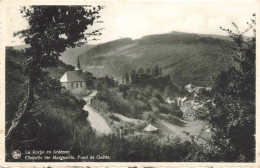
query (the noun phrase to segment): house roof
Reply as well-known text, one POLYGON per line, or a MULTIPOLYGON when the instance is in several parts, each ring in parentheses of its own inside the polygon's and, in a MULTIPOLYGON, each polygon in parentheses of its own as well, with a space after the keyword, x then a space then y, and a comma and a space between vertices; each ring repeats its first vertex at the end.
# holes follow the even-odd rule
POLYGON ((85 77, 80 71, 68 71, 61 77, 60 82, 72 82, 83 81, 87 81, 86 75, 85 77))
POLYGON ((143 129, 143 131, 149 131, 147 132, 157 131, 158 129, 150 124, 148 126, 143 129))
POLYGON ((189 92, 194 92, 196 88, 194 85, 190 84, 189 84, 185 86, 185 90, 187 90, 189 92))

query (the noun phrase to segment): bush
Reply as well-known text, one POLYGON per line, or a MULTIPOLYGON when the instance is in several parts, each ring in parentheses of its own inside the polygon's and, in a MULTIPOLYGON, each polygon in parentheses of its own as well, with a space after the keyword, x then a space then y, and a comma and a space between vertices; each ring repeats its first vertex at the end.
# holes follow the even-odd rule
POLYGON ((116 121, 120 122, 121 121, 119 117, 118 119, 118 117, 113 115, 109 115, 109 118, 116 121))
POLYGON ((99 112, 104 113, 108 112, 108 108, 109 108, 107 103, 103 101, 98 100, 98 99, 95 98, 91 100, 91 106, 92 106, 99 111, 99 112))

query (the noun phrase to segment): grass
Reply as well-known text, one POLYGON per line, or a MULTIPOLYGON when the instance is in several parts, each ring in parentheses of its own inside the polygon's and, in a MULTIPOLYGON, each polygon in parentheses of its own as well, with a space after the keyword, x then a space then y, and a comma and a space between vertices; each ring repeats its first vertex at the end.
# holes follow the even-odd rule
POLYGON ((169 115, 158 114, 157 117, 167 121, 168 122, 174 125, 181 126, 179 127, 183 127, 188 123, 183 122, 182 120, 177 117, 169 115))

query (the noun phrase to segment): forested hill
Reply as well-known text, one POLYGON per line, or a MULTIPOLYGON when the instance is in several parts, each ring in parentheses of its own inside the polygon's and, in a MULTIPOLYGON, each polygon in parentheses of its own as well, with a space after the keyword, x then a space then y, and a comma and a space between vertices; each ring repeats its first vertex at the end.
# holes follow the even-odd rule
MULTIPOLYGON (((66 48, 66 51, 60 54, 62 55, 60 56, 59 59, 66 64, 72 65, 76 65, 77 56, 85 52, 95 46, 96 45, 85 44, 79 47, 77 46, 73 48, 66 48)), ((24 49, 29 47, 29 45, 22 44, 22 45, 13 46, 14 51, 15 50, 19 50, 20 51, 24 49)))
MULTIPOLYGON (((17 75, 19 76, 23 76, 22 71, 22 67, 28 58, 25 56, 21 50, 22 49, 24 49, 24 46, 23 48, 15 47, 6 47, 6 64, 11 64, 16 67, 19 67, 19 74, 11 72, 13 71, 11 70, 16 70, 15 68, 13 69, 9 69, 9 68, 7 65, 8 69, 6 69, 6 73, 11 76, 17 75)), ((57 66, 58 67, 44 69, 44 71, 48 72, 50 76, 55 78, 60 79, 65 72, 74 69, 74 67, 70 65, 68 65, 61 61, 58 61, 57 66)))
MULTIPOLYGON (((6 47, 6 94, 6 106, 6 119, 7 121, 11 120, 14 114, 13 113, 18 110, 17 109, 19 104, 26 94, 26 87, 27 79, 24 75, 23 70, 23 66, 27 59, 27 57, 21 52, 23 51, 16 50, 12 47, 6 47)), ((58 64, 57 68, 49 68, 44 71, 48 71, 51 77, 55 77, 59 80, 62 75, 67 71, 73 69, 73 67, 67 65, 60 61, 58 64)))
MULTIPOLYGON (((19 104, 26 94, 26 87, 27 79, 24 75, 23 70, 23 66, 27 59, 27 58, 21 51, 17 50, 16 50, 12 47, 7 47, 6 50, 6 71, 5 69, 6 77, 6 81, 5 79, 6 85, 6 97, 6 120, 11 120, 14 114, 13 113, 18 110, 17 109, 19 104)), ((73 69, 73 67, 67 65, 60 61, 58 64, 57 68, 49 68, 44 71, 48 71, 51 77, 55 77, 59 80, 62 75, 67 71, 73 69)))
POLYGON ((197 85, 209 86, 208 80, 215 76, 221 70, 225 70, 230 63, 229 58, 231 54, 232 43, 227 36, 210 35, 176 32, 172 32, 167 34, 148 35, 136 40, 132 40, 128 38, 116 40, 98 45, 88 50, 84 53, 79 55, 80 61, 83 69, 86 69, 86 66, 91 65, 104 65, 104 69, 105 73, 121 82, 122 75, 135 69, 137 72, 140 67, 144 69, 148 68, 152 69, 156 64, 163 69, 163 75, 170 75, 173 83, 179 85, 184 85, 190 83, 197 85))

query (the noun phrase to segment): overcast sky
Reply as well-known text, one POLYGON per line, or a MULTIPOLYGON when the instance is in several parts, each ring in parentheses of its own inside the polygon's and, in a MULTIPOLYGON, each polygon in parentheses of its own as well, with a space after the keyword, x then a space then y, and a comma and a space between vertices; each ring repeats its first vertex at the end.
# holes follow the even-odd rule
MULTIPOLYGON (((231 22, 234 21, 242 30, 246 29, 246 22, 252 18, 252 14, 256 12, 255 4, 251 2, 235 3, 191 3, 155 2, 108 2, 105 6, 101 13, 101 20, 105 22, 102 24, 96 24, 96 27, 102 27, 106 28, 102 32, 101 40, 97 42, 89 42, 90 44, 97 43, 101 43, 121 38, 128 37, 135 39, 146 35, 153 34, 168 33, 172 31, 178 31, 194 33, 211 34, 225 35, 227 34, 218 28, 221 26, 225 28, 231 28, 231 22)), ((19 6, 8 6, 6 13, 6 45, 18 45, 22 43, 22 40, 13 37, 13 32, 23 29, 27 26, 27 22, 21 16, 19 10, 19 6)))

